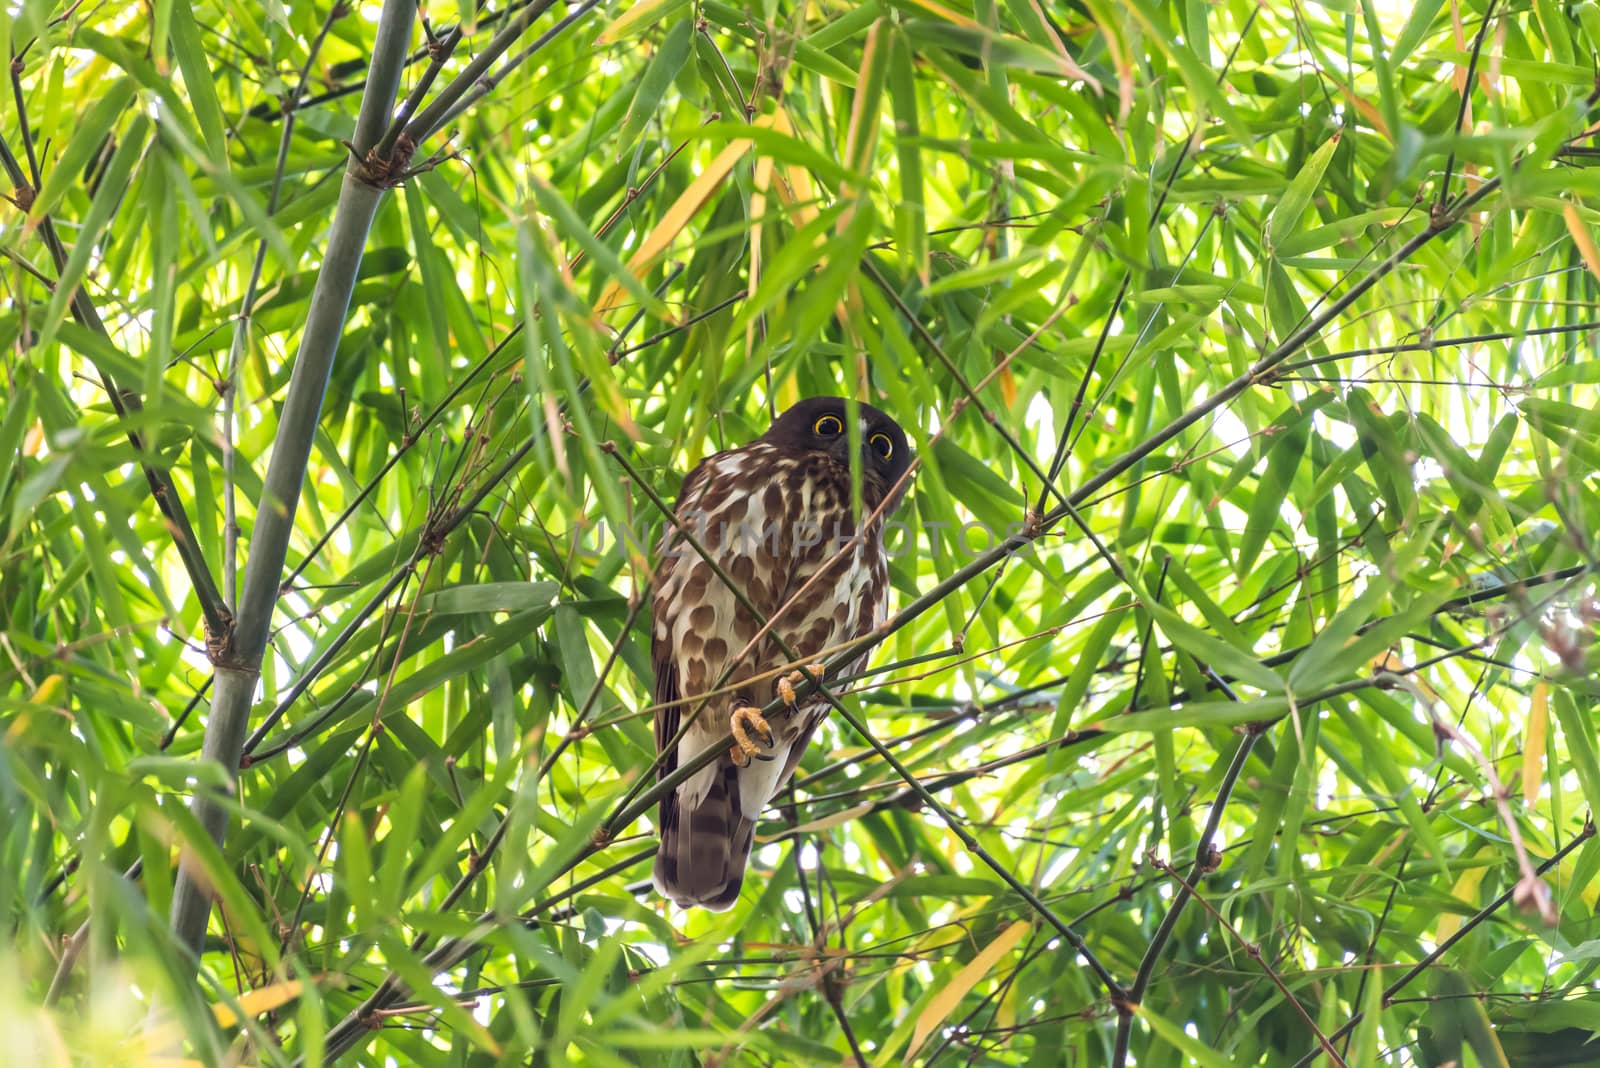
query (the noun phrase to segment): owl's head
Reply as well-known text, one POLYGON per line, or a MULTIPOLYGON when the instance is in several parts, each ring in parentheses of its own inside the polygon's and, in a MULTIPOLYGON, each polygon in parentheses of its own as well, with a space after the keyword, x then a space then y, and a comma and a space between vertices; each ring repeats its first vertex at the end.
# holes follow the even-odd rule
MULTIPOLYGON (((812 397, 801 401, 782 413, 762 437, 763 441, 790 449, 824 454, 839 464, 848 467, 851 460, 851 437, 847 425, 849 417, 846 400, 836 397, 812 397)), ((903 476, 911 461, 911 452, 904 432, 892 417, 870 404, 856 403, 855 412, 859 425, 859 442, 863 486, 877 492, 869 495, 879 499, 903 476)))

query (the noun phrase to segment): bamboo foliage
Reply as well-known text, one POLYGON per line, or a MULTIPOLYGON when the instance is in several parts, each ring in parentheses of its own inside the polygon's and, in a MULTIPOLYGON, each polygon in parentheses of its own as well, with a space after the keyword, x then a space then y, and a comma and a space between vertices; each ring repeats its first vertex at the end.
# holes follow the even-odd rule
POLYGON ((21 4, 0 12, 0 42, 13 59, 0 110, 0 328, 7 388, 0 397, 0 897, 15 937, 0 957, 0 1019, 37 1062, 161 1059, 176 1050, 205 1063, 1137 1064, 1581 1064, 1594 1022, 1595 568, 1600 440, 1595 190, 1600 7, 1468 0, 1308 5, 899 0, 744 7, 703 0, 248 6, 164 0, 139 8, 21 4), (655 800, 696 769, 654 776, 647 597, 650 555, 683 472, 704 455, 757 435, 777 408, 816 392, 870 398, 912 429, 917 473, 893 546, 891 623, 808 682, 835 710, 758 836, 751 880, 730 915, 683 914, 648 892, 655 800))

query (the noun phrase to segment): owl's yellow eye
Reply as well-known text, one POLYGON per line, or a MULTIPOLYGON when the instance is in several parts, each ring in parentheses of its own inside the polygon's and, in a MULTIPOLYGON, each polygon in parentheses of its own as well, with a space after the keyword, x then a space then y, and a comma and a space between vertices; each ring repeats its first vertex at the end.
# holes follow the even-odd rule
POLYGON ((814 425, 814 432, 818 435, 824 437, 832 437, 842 433, 844 429, 842 421, 834 415, 824 415, 817 420, 814 425))
POLYGON ((894 450, 893 443, 889 437, 881 432, 870 436, 869 444, 880 458, 887 460, 892 457, 894 450))

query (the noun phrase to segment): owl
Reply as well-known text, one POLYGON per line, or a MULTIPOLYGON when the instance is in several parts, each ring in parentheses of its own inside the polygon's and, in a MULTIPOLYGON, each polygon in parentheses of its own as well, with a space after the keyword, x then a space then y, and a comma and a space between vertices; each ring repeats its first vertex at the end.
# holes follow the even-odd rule
MULTIPOLYGON (((889 415, 865 403, 854 406, 859 430, 852 442, 847 404, 840 398, 815 396, 787 409, 755 442, 707 457, 686 477, 665 536, 652 588, 652 656, 655 675, 655 734, 661 779, 732 734, 736 742, 660 800, 658 822, 661 839, 652 875, 656 891, 681 906, 726 911, 738 898, 758 819, 770 800, 788 782, 829 706, 819 695, 795 700, 800 663, 820 677, 820 660, 882 624, 889 590, 883 526, 904 494, 899 482, 911 463, 905 433, 889 415), (852 461, 859 463, 864 531, 859 540, 851 487, 852 461), (691 535, 749 601, 747 608, 684 534, 691 535), (782 711, 763 719, 760 708, 781 698, 782 711), (752 648, 764 618, 773 624, 752 648)), ((861 669, 865 655, 846 671, 861 669)))

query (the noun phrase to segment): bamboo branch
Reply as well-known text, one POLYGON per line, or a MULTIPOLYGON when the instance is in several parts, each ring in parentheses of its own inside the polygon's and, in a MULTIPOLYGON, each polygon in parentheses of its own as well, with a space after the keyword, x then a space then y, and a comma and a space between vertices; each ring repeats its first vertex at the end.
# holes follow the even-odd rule
MULTIPOLYGON (((223 470, 224 527, 223 532, 223 595, 230 612, 238 608, 238 567, 237 560, 239 529, 236 512, 235 457, 235 414, 239 381, 239 368, 255 308, 258 287, 264 268, 268 242, 263 238, 258 244, 251 271, 240 305, 224 373, 222 430, 220 446, 223 470)), ((269 216, 276 212, 295 126, 294 104, 302 98, 311 70, 334 23, 349 10, 343 2, 334 2, 310 47, 296 83, 284 105, 284 121, 266 211, 269 216)))

